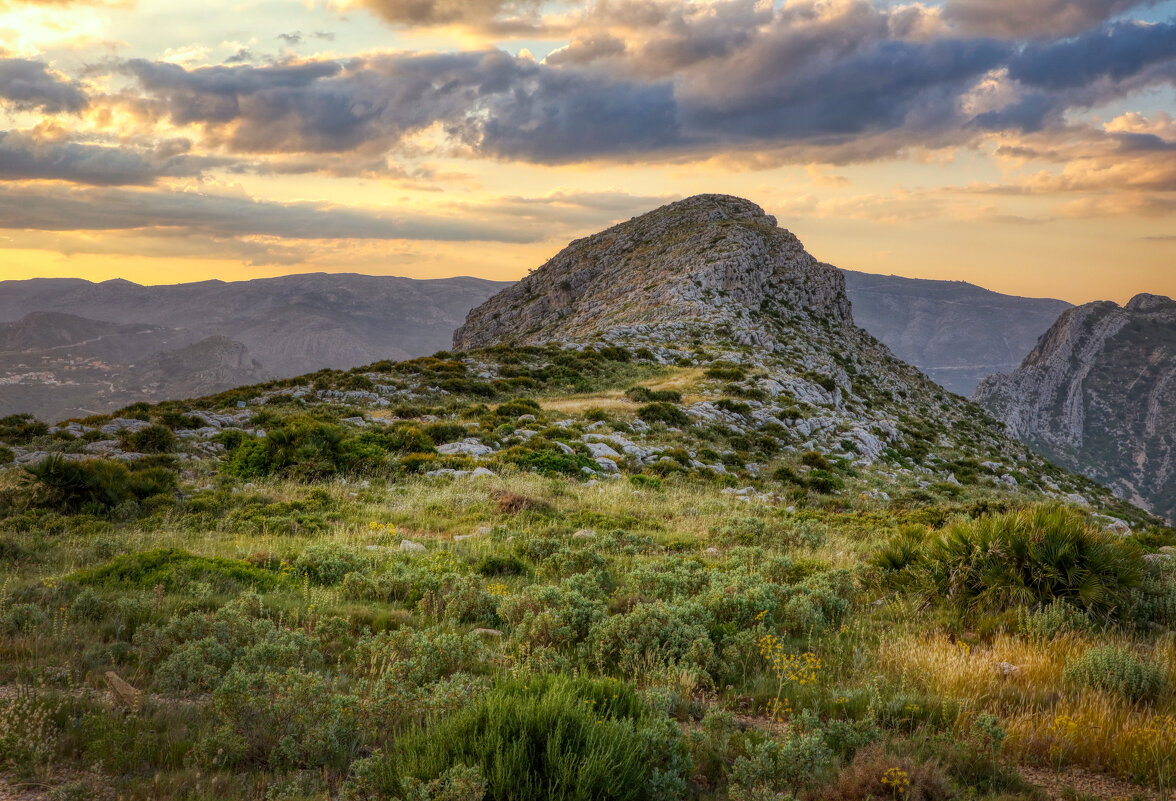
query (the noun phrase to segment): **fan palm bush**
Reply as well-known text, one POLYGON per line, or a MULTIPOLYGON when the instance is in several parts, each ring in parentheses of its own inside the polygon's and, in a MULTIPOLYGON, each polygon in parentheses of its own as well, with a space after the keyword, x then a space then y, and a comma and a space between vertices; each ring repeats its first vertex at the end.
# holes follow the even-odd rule
POLYGON ((1093 615, 1114 617, 1130 602, 1131 590, 1140 584, 1142 577, 1138 548, 1088 523, 1084 515, 1074 509, 1050 504, 953 523, 930 541, 919 558, 907 562, 920 592, 930 599, 945 599, 967 611, 999 612, 1020 607, 1035 607, 1061 599, 1093 615))

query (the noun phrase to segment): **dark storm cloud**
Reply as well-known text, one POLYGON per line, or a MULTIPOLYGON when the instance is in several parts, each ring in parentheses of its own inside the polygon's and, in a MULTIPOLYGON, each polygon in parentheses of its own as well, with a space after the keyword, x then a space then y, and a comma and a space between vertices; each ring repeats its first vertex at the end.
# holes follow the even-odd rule
POLYGON ((82 111, 88 104, 87 96, 77 84, 55 76, 43 62, 19 58, 0 58, 0 99, 17 110, 39 110, 51 113, 82 111))
POLYGON ((1050 43, 1036 43, 1028 46, 1010 61, 1009 75, 1025 84, 1053 91, 1087 87, 1103 79, 1118 83, 1135 77, 1153 67, 1176 62, 1176 23, 1145 24, 1132 22, 1112 24, 1071 39, 1050 43))
POLYGON ((228 161, 187 155, 191 143, 184 140, 168 140, 148 149, 53 140, 44 141, 26 133, 0 131, 0 181, 19 180, 58 180, 98 186, 149 185, 164 177, 196 177, 210 167, 227 165, 228 161))
MULTIPOLYGON (((452 147, 482 156, 545 163, 758 149, 785 160, 790 149, 798 159, 842 162, 886 158, 910 147, 964 145, 991 130, 1033 132, 1065 126, 1065 113, 1117 100, 1144 87, 1176 82, 1176 24, 1109 23, 1066 40, 967 38, 945 32, 936 12, 913 6, 892 10, 863 1, 834 4, 792 2, 779 9, 748 0, 687 5, 673 0, 609 0, 584 14, 599 23, 542 63, 498 50, 423 54, 406 53, 261 66, 216 66, 189 70, 174 64, 136 60, 124 64, 140 90, 126 102, 144 117, 203 128, 206 144, 240 154, 349 154, 375 161, 396 150, 407 137, 435 127, 452 147), (1002 103, 970 103, 968 95, 984 82, 1005 83, 1002 103), (622 19, 626 25, 606 30, 602 18, 622 19)), ((396 12, 432 18, 450 13, 444 3, 399 4, 396 12)), ((503 9, 504 3, 488 3, 482 9, 503 9)))
MULTIPOLYGON (((985 72, 999 66, 1006 52, 1001 45, 987 41, 944 41, 925 43, 886 41, 870 44, 854 53, 820 63, 778 70, 774 65, 789 59, 792 43, 783 43, 780 51, 767 46, 754 66, 738 77, 757 89, 753 95, 739 90, 723 95, 711 81, 697 97, 689 115, 690 123, 716 133, 728 127, 739 137, 789 140, 850 135, 902 127, 916 115, 918 129, 928 130, 958 123, 958 94, 985 72)), ((819 54, 820 45, 811 41, 804 44, 819 54)))
POLYGON ((391 147, 405 135, 443 122, 456 140, 494 155, 553 161, 662 147, 675 138, 674 103, 671 85, 630 83, 587 72, 559 71, 496 50, 470 53, 384 56, 342 63, 332 61, 273 67, 212 67, 188 71, 176 65, 142 61, 129 62, 126 69, 138 79, 147 97, 140 109, 179 124, 203 123, 214 140, 239 152, 336 152, 365 147, 391 147))
POLYGON ((1083 32, 1133 8, 1155 4, 1155 0, 1040 0, 949 0, 943 7, 944 17, 962 32, 979 35, 1018 39, 1030 37, 1065 36, 1083 32))

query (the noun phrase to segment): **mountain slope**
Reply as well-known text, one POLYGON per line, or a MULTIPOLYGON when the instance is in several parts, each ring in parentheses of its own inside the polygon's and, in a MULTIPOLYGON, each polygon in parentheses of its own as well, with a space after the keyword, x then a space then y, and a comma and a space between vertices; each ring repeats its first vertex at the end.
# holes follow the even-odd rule
POLYGON ((855 322, 883 342, 902 360, 914 365, 944 387, 967 398, 981 379, 996 372, 1011 372, 1042 335, 1071 304, 1060 300, 1003 295, 965 282, 918 279, 845 271, 846 289, 851 300, 855 322))
POLYGON ((1013 373, 990 376, 978 386, 974 399, 1007 424, 1010 432, 1052 460, 1107 485, 1118 494, 1171 520, 1176 514, 1176 302, 1163 296, 1140 294, 1122 308, 1111 302, 1095 302, 1066 311, 1013 373))

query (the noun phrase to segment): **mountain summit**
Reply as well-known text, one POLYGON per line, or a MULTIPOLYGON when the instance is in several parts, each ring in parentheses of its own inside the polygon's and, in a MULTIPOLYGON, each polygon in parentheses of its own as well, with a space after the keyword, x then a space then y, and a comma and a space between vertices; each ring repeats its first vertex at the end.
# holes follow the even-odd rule
POLYGON ((1176 518, 1176 301, 1160 295, 1139 294, 1122 307, 1107 301, 1091 303, 1066 311, 1013 373, 992 375, 978 386, 974 399, 1006 423, 1010 432, 1055 462, 1110 486, 1117 494, 1170 519, 1176 518))
POLYGON ((462 350, 506 341, 525 344, 649 330, 650 325, 728 326, 735 341, 770 346, 780 323, 798 315, 809 320, 819 318, 837 327, 851 326, 852 319, 843 276, 836 268, 815 260, 792 233, 778 227, 776 219, 748 200, 725 195, 703 194, 673 203, 572 243, 544 265, 472 311, 454 336, 454 346, 462 350))

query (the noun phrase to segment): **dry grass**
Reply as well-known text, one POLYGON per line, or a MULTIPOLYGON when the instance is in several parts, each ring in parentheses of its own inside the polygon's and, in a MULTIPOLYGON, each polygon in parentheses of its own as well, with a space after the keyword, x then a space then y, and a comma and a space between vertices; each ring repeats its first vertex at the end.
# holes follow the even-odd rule
MULTIPOLYGON (((986 711, 998 715, 1007 734, 1004 753, 1027 761, 1058 766, 1076 764, 1095 770, 1108 770, 1125 777, 1143 777, 1154 780, 1164 760, 1176 761, 1176 699, 1170 696, 1153 705, 1136 703, 1106 692, 1069 686, 1064 676, 1067 663, 1095 644, 1131 643, 1126 636, 1102 632, 1095 641, 1077 634, 1062 635, 1045 642, 1001 634, 985 644, 972 646, 943 637, 909 636, 882 643, 878 653, 878 668, 906 684, 961 703, 964 710, 958 725, 965 728, 976 715, 986 711), (1003 672, 1001 662, 1020 668, 1014 673, 1003 672)), ((1151 657, 1162 664, 1176 664, 1176 646, 1169 637, 1153 645, 1151 657)))
POLYGON ((934 763, 914 761, 908 758, 889 755, 882 747, 874 745, 861 750, 850 764, 843 768, 834 782, 809 796, 808 801, 885 801, 890 798, 896 801, 944 801, 953 795, 949 782, 942 769, 934 763), (893 783, 897 777, 898 786, 883 784, 882 777, 889 777, 893 783))
POLYGON ((540 405, 545 411, 549 411, 575 415, 580 415, 590 409, 597 409, 629 416, 634 415, 639 407, 618 391, 579 396, 573 396, 549 400, 541 400, 540 405))
MULTIPOLYGON (((626 398, 623 391, 618 389, 582 395, 575 395, 539 400, 541 407, 546 411, 577 415, 593 408, 628 416, 632 416, 641 405, 626 398)), ((667 376, 637 384, 652 390, 673 390, 682 393, 684 403, 689 404, 705 399, 703 395, 689 391, 703 379, 704 370, 700 368, 686 368, 676 370, 667 376)))

